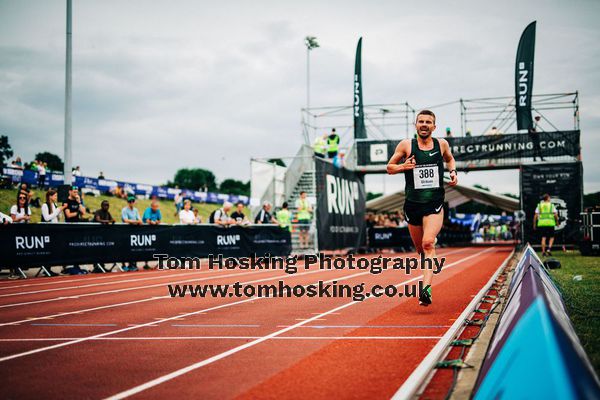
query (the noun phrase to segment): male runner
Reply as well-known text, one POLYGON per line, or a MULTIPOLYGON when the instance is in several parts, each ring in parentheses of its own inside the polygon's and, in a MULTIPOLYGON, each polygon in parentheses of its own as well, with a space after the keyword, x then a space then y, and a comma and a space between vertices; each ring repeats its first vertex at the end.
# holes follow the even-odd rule
MULTIPOLYGON (((423 110, 418 113, 415 123, 417 138, 401 140, 387 166, 388 174, 404 173, 406 182, 404 211, 410 234, 418 254, 424 253, 426 258, 435 257, 435 239, 442 227, 444 216, 443 209, 445 192, 443 184, 444 160, 450 171, 450 186, 454 186, 458 183, 454 160, 448 142, 444 139, 432 138, 432 134, 436 128, 435 114, 428 110, 423 110)), ((419 304, 426 306, 431 304, 431 283, 433 275, 433 270, 424 270, 423 281, 423 288, 419 294, 419 304)))

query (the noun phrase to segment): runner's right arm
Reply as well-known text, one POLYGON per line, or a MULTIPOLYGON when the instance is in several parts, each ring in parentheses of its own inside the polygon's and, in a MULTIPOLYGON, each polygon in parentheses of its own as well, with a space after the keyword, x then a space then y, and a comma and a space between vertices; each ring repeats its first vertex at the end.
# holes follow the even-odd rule
POLYGON ((410 146, 411 140, 405 139, 400 142, 397 146, 393 155, 389 161, 387 165, 387 173, 391 175, 403 172, 410 169, 414 169, 415 165, 414 155, 412 155, 408 158, 401 164, 397 164, 410 153, 410 146))

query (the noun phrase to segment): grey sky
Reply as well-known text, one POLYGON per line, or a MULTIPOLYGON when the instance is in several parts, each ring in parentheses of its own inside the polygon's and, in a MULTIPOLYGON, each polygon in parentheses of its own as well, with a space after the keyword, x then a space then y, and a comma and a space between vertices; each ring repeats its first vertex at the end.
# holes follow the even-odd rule
MULTIPOLYGON (((531 20, 538 20, 534 93, 580 91, 582 141, 586 192, 600 191, 600 120, 600 30, 596 21, 600 15, 599 1, 514 1, 492 2, 470 1, 438 2, 435 7, 395 1, 375 2, 342 1, 316 2, 97 1, 74 0, 73 145, 74 164, 81 165, 84 175, 94 176, 102 170, 107 177, 156 184, 170 180, 179 167, 201 167, 213 170, 219 178, 249 179, 249 158, 294 155, 301 143, 300 110, 305 104, 306 51, 302 38, 308 34, 317 36, 322 47, 311 53, 312 106, 350 104, 355 44, 362 35, 364 103, 398 103, 407 101, 417 108, 464 98, 512 95, 515 50, 522 30, 531 20)), ((65 1, 0 1, 0 134, 7 134, 16 154, 29 161, 40 150, 63 154, 65 1)), ((481 183, 497 191, 518 193, 518 171, 460 174, 461 183, 481 183)), ((457 107, 439 111, 438 134, 445 126, 460 127, 457 107)), ((400 189, 404 180, 391 176, 386 179, 386 191, 400 189)), ((381 191, 383 176, 369 177, 367 190, 381 191)))

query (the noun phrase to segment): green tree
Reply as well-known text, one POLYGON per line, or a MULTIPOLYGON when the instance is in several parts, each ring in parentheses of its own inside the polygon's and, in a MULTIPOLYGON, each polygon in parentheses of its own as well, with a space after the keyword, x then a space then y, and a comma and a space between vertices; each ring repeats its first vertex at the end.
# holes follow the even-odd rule
POLYGON ((267 160, 268 163, 273 163, 279 166, 286 167, 286 165, 282 159, 276 158, 271 159, 267 160))
POLYGON ((374 199, 383 195, 383 193, 379 193, 367 192, 366 201, 368 201, 374 199))
POLYGON ((60 157, 52 153, 48 152, 36 153, 35 159, 47 163, 49 169, 53 171, 58 171, 62 172, 64 170, 64 166, 63 162, 60 157))
POLYGON ((216 191, 217 187, 215 175, 209 170, 198 168, 185 168, 183 169, 179 169, 176 173, 173 182, 168 182, 167 185, 172 186, 176 185, 182 188, 193 190, 203 189, 206 185, 209 191, 216 191))
POLYGON ((13 156, 13 152, 11 147, 8 141, 8 137, 3 135, 4 136, 0 136, 0 168, 4 167, 6 165, 4 161, 8 161, 9 158, 13 156))
POLYGON ((238 180, 232 179, 225 179, 220 185, 219 191, 222 193, 237 195, 241 195, 250 196, 250 180, 246 183, 238 180))

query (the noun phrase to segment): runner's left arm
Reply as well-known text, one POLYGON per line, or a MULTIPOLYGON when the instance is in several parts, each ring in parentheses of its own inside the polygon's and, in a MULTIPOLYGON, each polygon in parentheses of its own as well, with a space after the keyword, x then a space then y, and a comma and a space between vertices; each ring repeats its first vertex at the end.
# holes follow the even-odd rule
POLYGON ((450 172, 450 176, 451 180, 449 183, 450 186, 455 186, 458 182, 457 178, 456 165, 455 160, 450 150, 450 147, 448 143, 445 139, 440 139, 441 147, 442 151, 442 155, 447 165, 447 167, 450 172))

